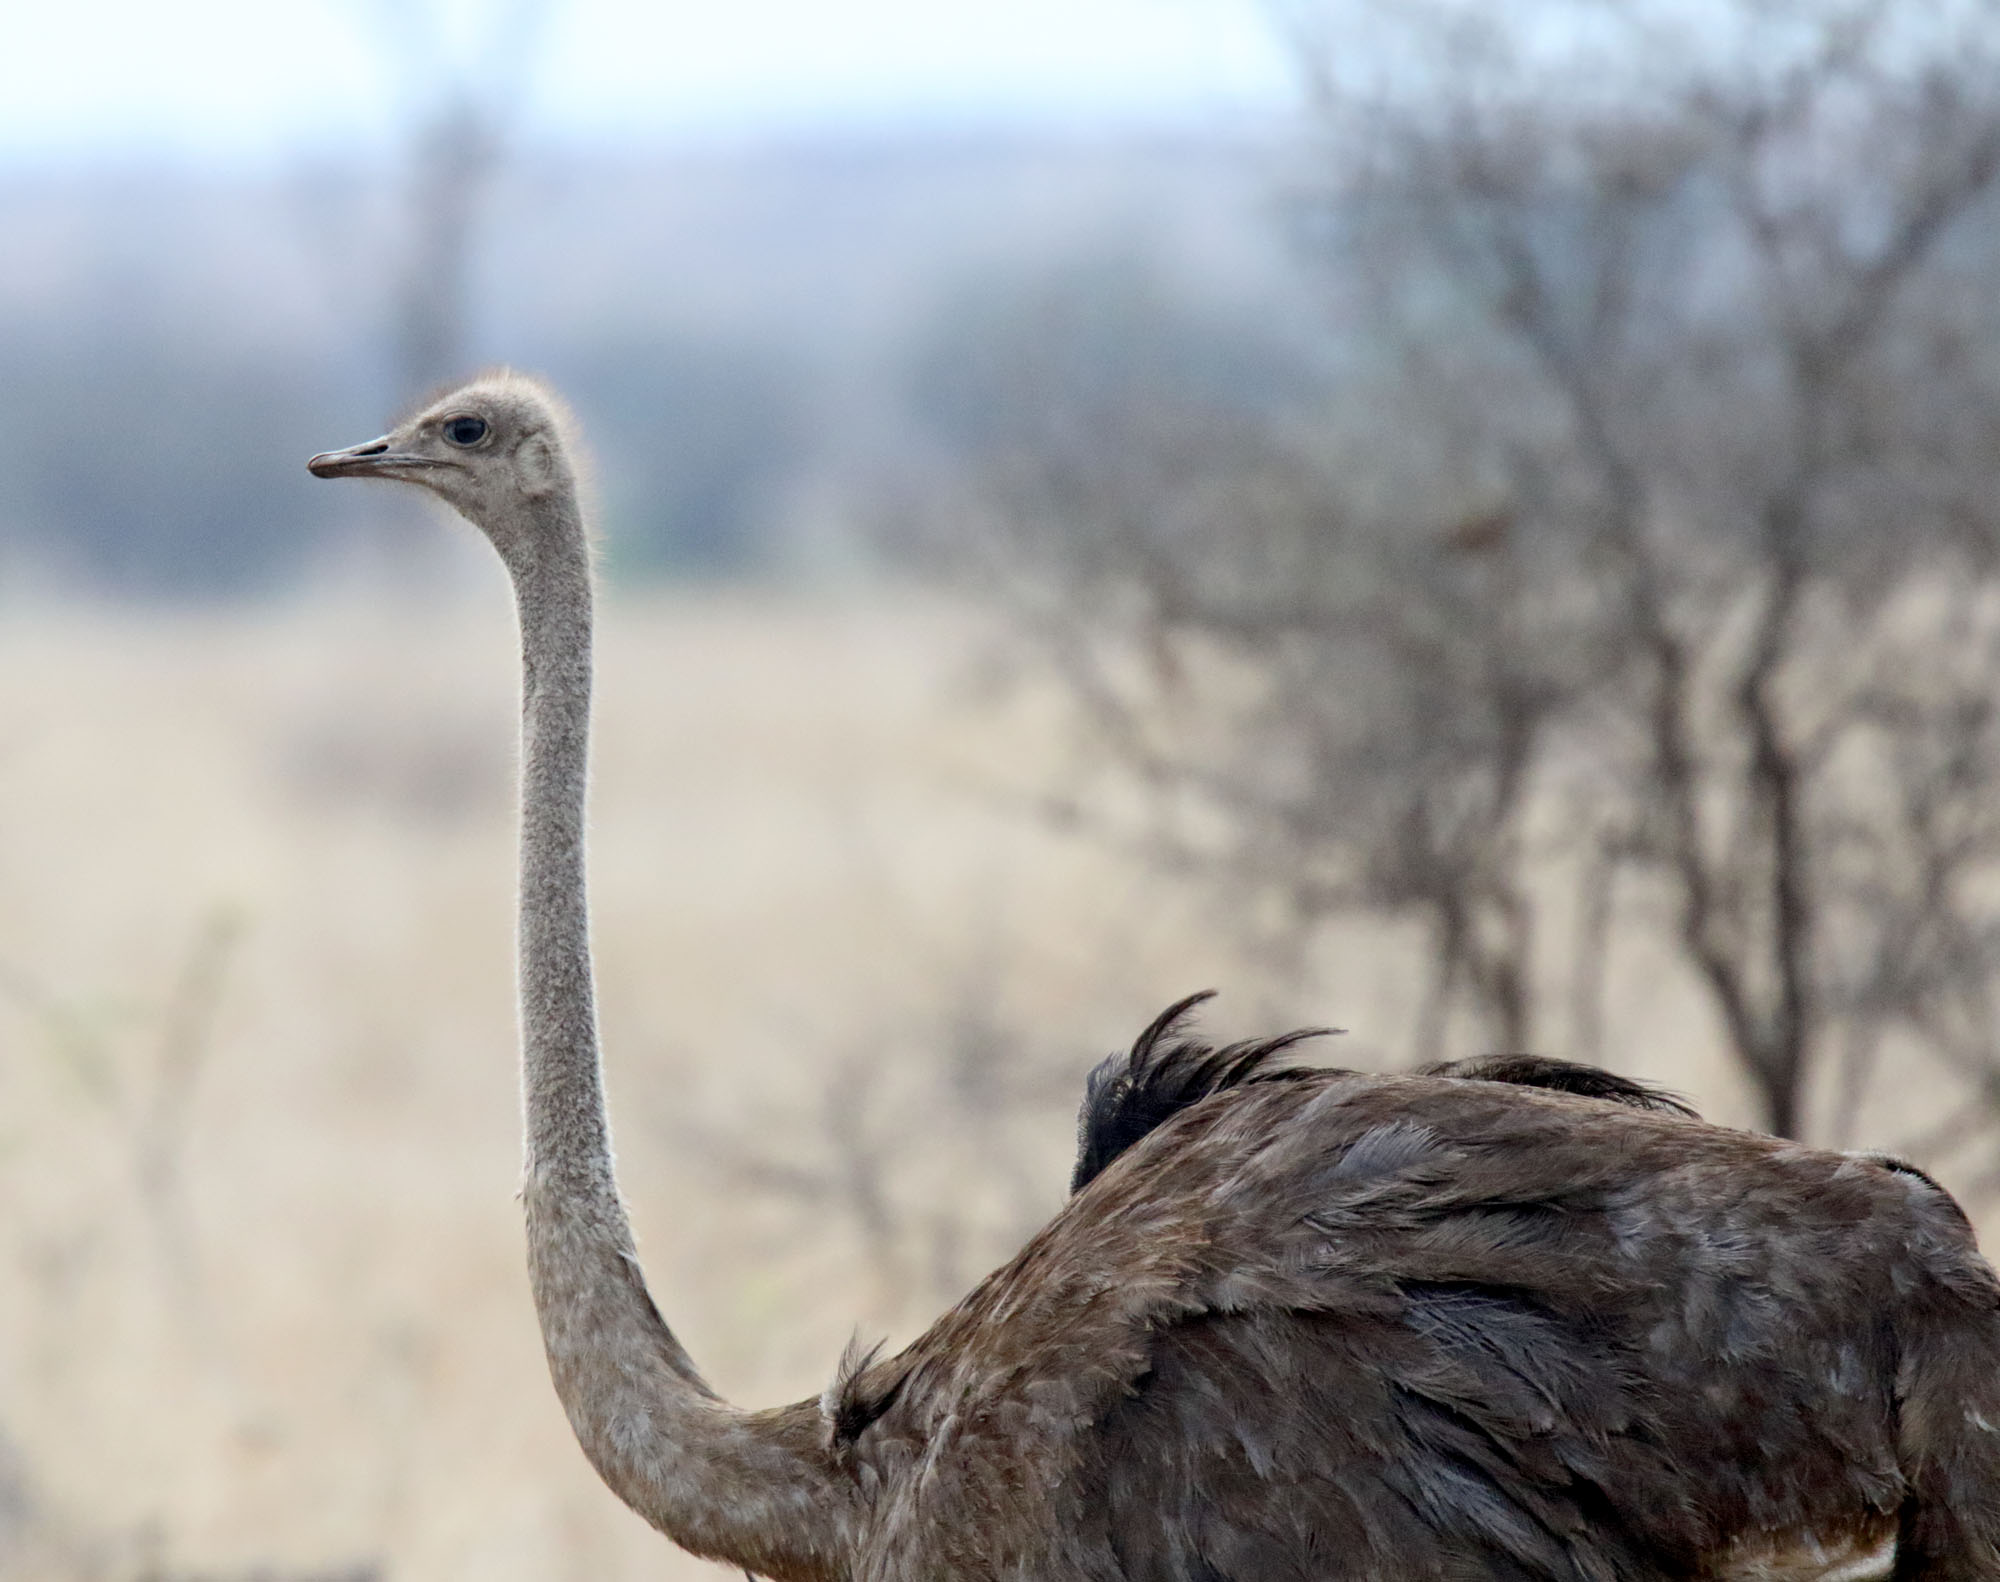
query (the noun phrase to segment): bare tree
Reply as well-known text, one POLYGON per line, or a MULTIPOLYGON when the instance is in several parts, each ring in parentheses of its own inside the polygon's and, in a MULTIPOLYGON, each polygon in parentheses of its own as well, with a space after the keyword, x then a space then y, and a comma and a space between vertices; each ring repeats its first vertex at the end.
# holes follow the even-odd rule
POLYGON ((963 330, 931 354, 958 403, 926 402, 946 419, 945 508, 909 512, 952 524, 937 551, 1011 606, 1037 657, 1054 667, 1087 716, 1100 761, 1137 776, 1154 793, 1141 821, 1108 828, 1105 801, 1072 793, 1060 809, 1176 868, 1226 877, 1244 916, 1276 948, 1332 915, 1387 913, 1413 919, 1423 934, 1431 984, 1415 1046, 1434 1059, 1462 1014, 1480 1038, 1516 1050, 1537 1041, 1529 819, 1545 735, 1592 669, 1592 628, 1577 616, 1573 578, 1539 574, 1557 546, 1524 526, 1481 476, 1412 478, 1398 491, 1386 474, 1392 453, 1344 445, 1322 355, 1189 303, 1131 263, 1088 266, 1026 295, 961 345, 963 330), (1388 514, 1351 483, 1360 474, 1402 498, 1388 514), (1424 512, 1422 532, 1409 532, 1408 509, 1424 512))
MULTIPOLYGON (((1934 983, 1921 1012, 1887 988, 1910 977, 1861 945, 1859 896, 1892 887, 1917 854, 1878 843, 1866 864, 1851 832, 1880 826, 1863 800, 1869 768, 1902 779, 1905 811, 1915 818, 1944 788, 1917 764, 1971 765, 1949 742, 1986 683, 1932 663, 1923 701, 1912 700, 1909 627, 1928 593, 1989 598, 1992 469, 1966 418, 1997 413, 1985 368, 2000 329, 1963 274, 1989 259, 2000 115, 1967 7, 1887 7, 1746 7, 1745 40, 1782 26, 1788 45, 1760 58, 1645 62, 1651 90, 1609 111, 1588 100, 1457 102, 1397 126, 1384 156, 1414 202, 1395 239, 1438 271, 1530 375, 1533 431, 1489 420, 1488 441, 1507 439, 1515 495, 1555 524, 1603 595, 1622 663, 1620 774, 1627 851, 1667 884, 1677 940, 1777 1131, 1802 1129, 1809 1081, 1844 1028, 1851 1049, 1870 1048, 1888 1016, 1937 1053, 1933 1001, 1958 997, 1934 983)), ((1926 857, 1952 867, 1930 887, 1930 923, 1991 846, 1932 842, 1926 857)), ((1959 952, 1957 973, 1984 982, 1994 965, 1959 952)), ((1634 53, 1658 42, 1631 12, 1634 53)))
POLYGON ((412 401, 437 384, 465 372, 480 227, 529 84, 531 69, 554 8, 551 0, 494 0, 475 9, 464 27, 453 30, 451 9, 435 0, 415 5, 372 0, 361 17, 367 35, 384 43, 383 61, 395 78, 403 171, 402 252, 393 295, 393 348, 399 400, 412 401))
POLYGON ((1669 6, 1329 6, 1291 13, 1328 134, 1294 214, 1333 313, 1325 378, 1280 404, 1139 370, 1111 392, 1073 335, 1015 336, 991 380, 1006 413, 951 443, 951 486, 990 587, 1002 562, 1029 631, 1087 709, 1097 746, 1156 791, 1144 839, 1168 856, 1228 875, 1237 892, 1281 897, 1293 925, 1351 909, 1420 922, 1432 986, 1413 1044, 1561 1045, 1596 1053, 1606 938, 1659 923, 1777 1131, 1848 1130, 1884 1061, 1923 1057, 1988 1102, 1987 1119, 1920 1139, 1934 1150, 1987 1137, 2000 1086, 1992 880, 2000 774, 1991 720, 2000 542, 2000 310, 1983 284, 2000 261, 2000 120, 1992 5, 1742 2, 1677 32, 1669 6), (1568 884, 1572 928, 1552 930, 1547 901, 1568 884), (1565 1018, 1545 986, 1570 983, 1565 1018))

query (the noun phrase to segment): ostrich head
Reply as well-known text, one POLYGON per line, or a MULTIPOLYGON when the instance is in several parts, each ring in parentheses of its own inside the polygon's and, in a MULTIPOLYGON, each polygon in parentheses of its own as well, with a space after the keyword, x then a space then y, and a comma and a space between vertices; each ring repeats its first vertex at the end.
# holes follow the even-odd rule
POLYGON ((314 476, 387 478, 416 484, 435 494, 484 531, 510 565, 533 551, 528 537, 551 516, 536 506, 572 497, 575 485, 570 459, 569 418, 559 399, 536 381, 506 370, 481 377, 431 402, 387 434, 355 446, 314 456, 307 464, 314 476))

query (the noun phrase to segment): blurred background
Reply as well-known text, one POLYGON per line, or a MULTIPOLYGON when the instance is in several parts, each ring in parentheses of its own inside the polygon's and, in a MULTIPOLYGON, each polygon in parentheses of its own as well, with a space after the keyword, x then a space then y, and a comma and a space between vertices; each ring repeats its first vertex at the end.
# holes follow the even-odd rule
POLYGON ((208 0, 172 7, 8 10, 0 113, 0 1576, 71 1582, 701 1577, 595 1483, 547 1387, 521 1269, 512 996, 514 645, 505 579, 473 534, 391 491, 310 481, 307 454, 369 437, 432 386, 496 362, 548 375, 590 436, 606 575, 593 879, 613 1104, 628 1195, 660 1303, 723 1393, 759 1405, 818 1391, 851 1329, 907 1339, 1060 1204, 1083 1072, 1183 992, 1216 986, 1219 1035, 1332 1022, 1325 1060, 1382 1069, 1500 1049, 1587 1059, 1679 1089, 1716 1120, 1912 1156, 2000 1225, 2000 0, 868 0, 699 7, 617 0, 208 0))

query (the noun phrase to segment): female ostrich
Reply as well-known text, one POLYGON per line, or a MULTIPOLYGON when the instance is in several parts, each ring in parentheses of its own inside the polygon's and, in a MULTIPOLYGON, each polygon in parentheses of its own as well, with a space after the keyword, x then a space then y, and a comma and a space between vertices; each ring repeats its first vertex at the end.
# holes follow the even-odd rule
POLYGON ((557 403, 536 383, 505 373, 473 381, 374 442, 312 458, 315 475, 395 478, 425 486, 485 531, 517 589, 524 667, 520 978, 526 1126, 525 1208, 533 1289, 554 1383, 585 1453, 617 1495, 683 1547, 772 1578, 817 1582, 1070 1579, 1093 1582, 1645 1582, 1649 1579, 2000 1579, 2000 1292, 1954 1202, 1910 1168, 1713 1128, 1612 1077, 1551 1063, 1501 1062, 1409 1078, 1270 1067, 1285 1039, 1214 1052, 1183 1036, 1178 1007, 1091 1081, 1075 1195, 1027 1247, 897 1357, 850 1361, 821 1399, 761 1412, 733 1408, 709 1389, 650 1301, 614 1181, 596 1038, 585 891, 584 815, 591 628, 591 560, 557 403))

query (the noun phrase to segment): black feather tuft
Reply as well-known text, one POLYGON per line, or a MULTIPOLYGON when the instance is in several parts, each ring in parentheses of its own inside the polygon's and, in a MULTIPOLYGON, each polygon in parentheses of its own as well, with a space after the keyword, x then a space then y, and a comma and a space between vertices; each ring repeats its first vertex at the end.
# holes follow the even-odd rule
MULTIPOLYGON (((1305 1029, 1217 1048, 1191 1035, 1186 1025, 1192 1012, 1215 994, 1205 990, 1172 1004, 1143 1031, 1128 1052, 1108 1057, 1090 1072, 1078 1123, 1078 1152, 1070 1186, 1074 1195, 1124 1152, 1183 1110, 1215 1094, 1256 1082, 1278 1080, 1300 1074, 1297 1068, 1267 1069, 1272 1058, 1331 1029, 1305 1029)), ((1694 1109, 1676 1095, 1591 1065, 1527 1055, 1496 1055, 1437 1064, 1423 1068, 1418 1075, 1494 1082, 1596 1099, 1652 1111, 1696 1116, 1694 1109)))
POLYGON ((1082 1189, 1116 1158, 1181 1111, 1210 1096, 1255 1081, 1282 1078, 1288 1072, 1263 1069, 1271 1059, 1298 1044, 1333 1030, 1313 1028, 1217 1048, 1188 1034, 1184 1024, 1196 1007, 1215 996, 1212 990, 1193 994, 1171 1005, 1143 1031, 1128 1052, 1108 1057, 1090 1072, 1078 1125, 1078 1153, 1071 1184, 1072 1194, 1082 1189))
POLYGON ((900 1374, 885 1382, 865 1379, 883 1348, 880 1341, 864 1348, 858 1334, 851 1337, 838 1363, 835 1376, 820 1398, 821 1413, 826 1423, 829 1444, 835 1448, 852 1443, 887 1410, 893 1402, 904 1380, 900 1374))
POLYGON ((1464 1080, 1482 1080, 1577 1095, 1659 1112, 1671 1112, 1698 1119, 1696 1110, 1677 1096, 1639 1081, 1586 1064, 1529 1055, 1489 1055, 1423 1067, 1418 1074, 1464 1080))

